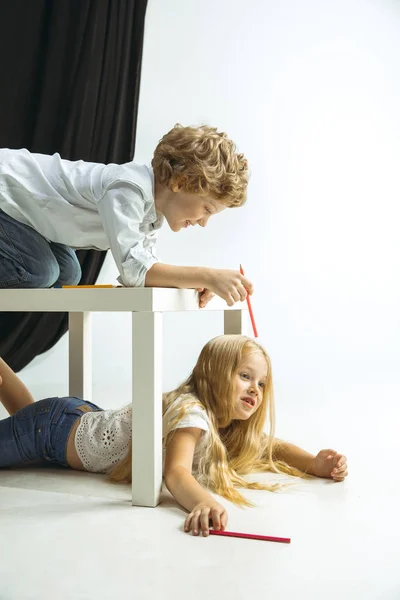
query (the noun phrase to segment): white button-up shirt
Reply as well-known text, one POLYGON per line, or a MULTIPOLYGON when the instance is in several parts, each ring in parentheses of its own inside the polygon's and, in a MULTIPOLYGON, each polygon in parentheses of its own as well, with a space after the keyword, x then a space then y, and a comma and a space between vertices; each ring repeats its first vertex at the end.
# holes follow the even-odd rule
POLYGON ((0 149, 0 208, 11 217, 33 228, 50 242, 65 244, 75 249, 92 249, 105 250, 110 248, 120 273, 119 282, 126 286, 143 286, 148 269, 158 260, 154 250, 159 228, 163 222, 163 217, 156 214, 154 199, 154 177, 151 167, 130 162, 122 165, 63 160, 57 152, 53 156, 31 153, 25 149, 16 150, 0 149))

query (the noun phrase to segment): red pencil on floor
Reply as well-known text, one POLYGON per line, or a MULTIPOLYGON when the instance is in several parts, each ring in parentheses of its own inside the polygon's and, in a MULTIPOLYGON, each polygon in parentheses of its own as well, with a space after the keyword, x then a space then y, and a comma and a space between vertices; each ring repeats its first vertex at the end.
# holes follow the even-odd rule
POLYGON ((230 537, 234 537, 267 541, 283 543, 288 543, 292 542, 290 538, 286 538, 271 536, 266 536, 255 534, 250 534, 234 532, 217 530, 210 529, 209 532, 210 535, 217 535, 230 537))
MULTIPOLYGON (((255 322, 253 313, 249 293, 246 298, 249 314, 252 325, 255 339, 256 338, 258 337, 258 334, 255 322)), ((242 265, 240 265, 240 272, 244 277, 244 271, 242 265)))

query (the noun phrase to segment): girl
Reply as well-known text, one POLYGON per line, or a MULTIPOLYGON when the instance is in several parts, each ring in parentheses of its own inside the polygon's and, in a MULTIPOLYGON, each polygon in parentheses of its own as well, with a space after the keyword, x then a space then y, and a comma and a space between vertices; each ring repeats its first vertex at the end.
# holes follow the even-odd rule
MULTIPOLYGON (((205 488, 237 504, 251 505, 236 488, 275 490, 281 485, 250 483, 242 476, 252 472, 269 471, 297 476, 312 475, 342 481, 348 475, 346 457, 333 450, 323 450, 314 456, 295 446, 274 438, 275 417, 271 365, 266 351, 253 339, 239 335, 222 335, 213 339, 205 345, 189 378, 176 389, 163 396, 163 443, 165 451, 164 480, 169 491, 189 513, 185 521, 185 531, 208 536, 210 520, 215 529, 225 529, 228 519, 226 510, 205 488), (269 435, 263 431, 268 418, 269 435)), ((52 398, 35 402, 25 386, 0 358, 0 376, 3 380, 0 390, 0 398, 11 416, 0 422, 0 468, 39 458, 73 468, 104 473, 114 482, 131 482, 131 406, 116 410, 103 410, 91 403, 75 398, 52 398)))

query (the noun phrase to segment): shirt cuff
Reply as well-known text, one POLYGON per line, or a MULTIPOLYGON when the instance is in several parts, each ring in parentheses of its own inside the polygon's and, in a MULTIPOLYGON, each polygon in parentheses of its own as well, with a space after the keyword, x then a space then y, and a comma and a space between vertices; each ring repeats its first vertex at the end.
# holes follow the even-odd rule
POLYGON ((145 256, 141 262, 133 258, 129 259, 122 264, 122 269, 117 280, 120 284, 129 287, 144 287, 145 283, 145 279, 147 272, 155 263, 159 262, 158 258, 154 256, 145 256))

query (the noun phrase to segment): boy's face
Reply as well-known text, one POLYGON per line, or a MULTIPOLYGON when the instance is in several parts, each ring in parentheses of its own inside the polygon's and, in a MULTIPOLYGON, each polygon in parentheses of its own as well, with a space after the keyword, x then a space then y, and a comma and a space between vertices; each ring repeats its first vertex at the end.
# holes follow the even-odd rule
POLYGON ((178 187, 173 190, 169 190, 167 201, 163 204, 163 213, 172 231, 177 232, 184 228, 191 226, 198 225, 205 227, 210 217, 221 212, 227 207, 220 202, 206 196, 201 196, 197 194, 193 194, 180 191, 178 187))

